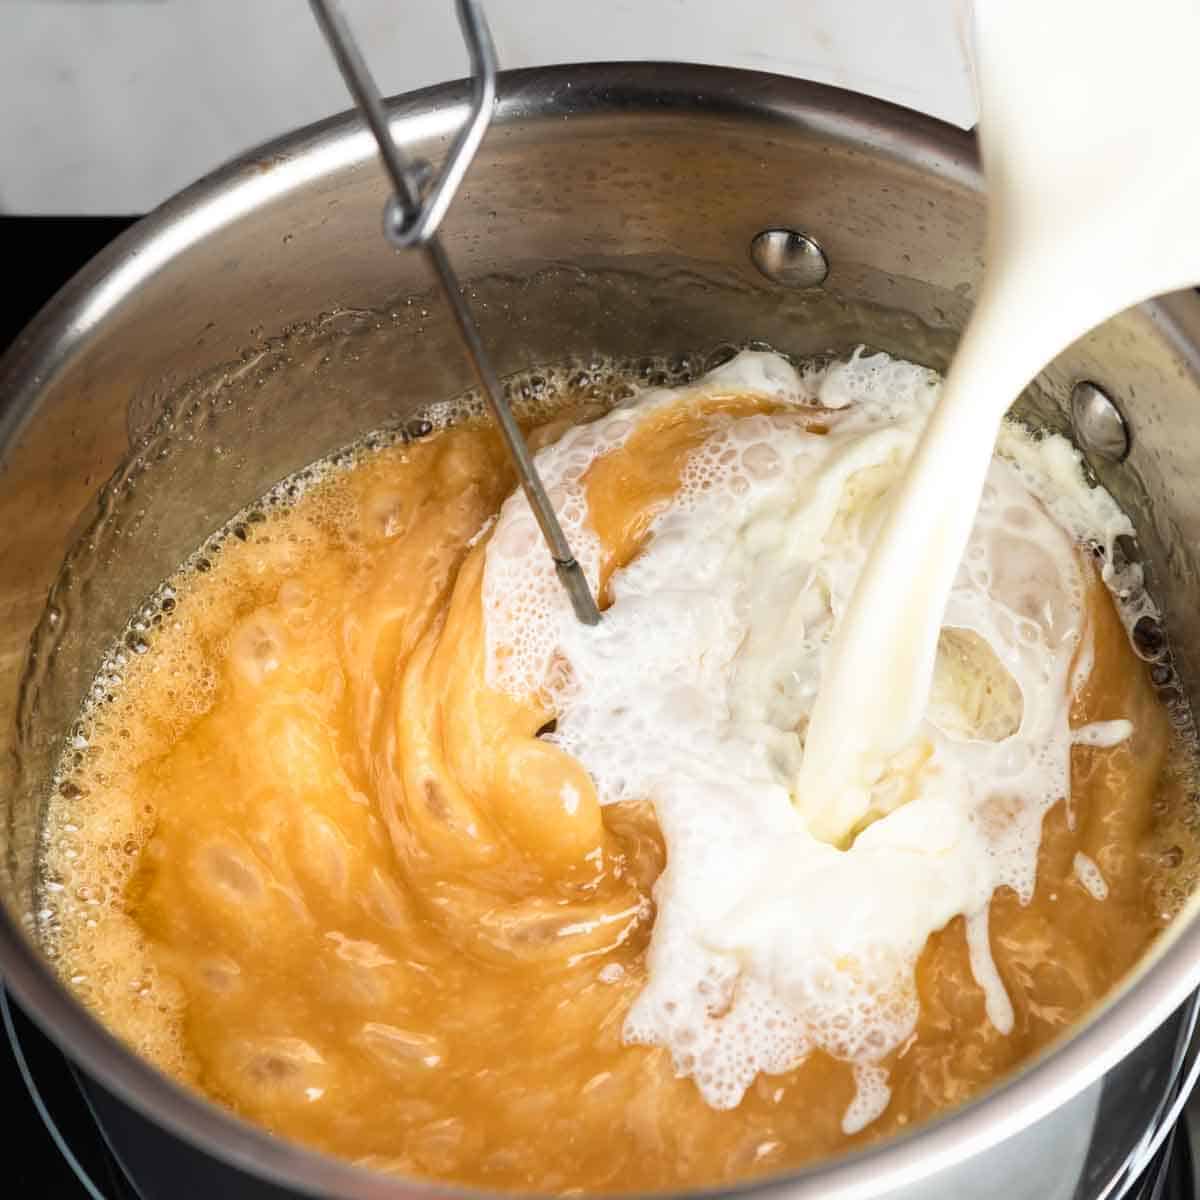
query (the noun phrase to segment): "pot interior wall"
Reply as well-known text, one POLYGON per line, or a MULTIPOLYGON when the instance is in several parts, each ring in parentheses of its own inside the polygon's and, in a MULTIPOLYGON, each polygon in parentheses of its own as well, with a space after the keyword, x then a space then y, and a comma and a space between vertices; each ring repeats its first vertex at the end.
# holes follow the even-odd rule
MULTIPOLYGON (((378 232, 386 188, 364 133, 338 121, 248 159, 215 183, 199 185, 102 255, 0 367, 0 700, 5 759, 3 897, 14 919, 36 909, 36 833, 50 769, 106 649, 151 589, 226 519, 298 467, 467 387, 469 374, 443 308, 415 259, 390 252, 378 232)), ((505 76, 497 119, 447 225, 446 240, 502 374, 552 362, 709 352, 724 344, 760 341, 794 355, 847 351, 860 342, 944 368, 980 275, 984 207, 970 139, 921 118, 867 102, 765 77, 683 68, 597 67, 505 76), (807 231, 828 251, 832 269, 825 286, 797 293, 759 276, 747 256, 753 234, 777 224, 807 231)), ((1125 314, 1084 340, 1046 372, 1023 402, 1035 420, 1065 429, 1064 404, 1076 379, 1093 378, 1120 400, 1135 431, 1130 461, 1099 473, 1134 515, 1153 590, 1165 607, 1183 677, 1197 679, 1200 620, 1193 607, 1200 500, 1188 485, 1189 465, 1200 460, 1200 304, 1190 295, 1125 314)), ((443 89, 396 105, 396 132, 418 153, 437 158, 463 114, 462 92, 443 89)))

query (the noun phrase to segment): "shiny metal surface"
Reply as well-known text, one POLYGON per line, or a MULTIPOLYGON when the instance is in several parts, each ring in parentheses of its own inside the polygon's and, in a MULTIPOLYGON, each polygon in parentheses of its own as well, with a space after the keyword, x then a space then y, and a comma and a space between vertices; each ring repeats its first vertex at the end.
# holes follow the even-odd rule
POLYGON ((469 112, 436 175, 428 159, 411 160, 390 136, 383 101, 337 0, 310 0, 310 6, 354 101, 375 138, 394 188, 385 215, 387 236, 399 249, 424 245, 434 237, 464 179, 490 123, 496 98, 498 64, 494 44, 480 0, 456 0, 456 11, 470 61, 471 104, 469 112))
POLYGON ((763 231, 755 236, 751 244, 750 255, 754 264, 765 277, 785 287, 798 288, 814 287, 823 283, 828 275, 829 265, 826 256, 815 240, 803 233, 788 229, 772 229, 763 231))
POLYGON ((533 458, 508 403, 503 385, 484 346, 479 330, 439 238, 435 235, 422 247, 441 289, 441 298, 449 308, 477 381, 491 413, 501 431, 509 457, 554 564, 557 578, 568 595, 576 619, 587 626, 596 626, 601 619, 599 609, 582 567, 575 556, 536 468, 533 458))
MULTIPOLYGON (((110 1038, 57 982, 27 933, 38 907, 36 838, 48 771, 106 647, 157 582, 237 510, 295 469, 470 383, 449 313, 435 305, 419 258, 381 254, 375 218, 389 191, 368 130, 343 117, 262 149, 189 190, 121 238, 68 286, 0 362, 0 776, 2 803, 0 961, 8 986, 60 1044, 109 1091, 202 1150, 298 1193, 370 1200, 452 1190, 378 1177, 271 1138, 171 1083, 110 1038)), ((543 363, 709 350, 729 341, 760 340, 797 355, 847 349, 860 341, 944 367, 979 280, 983 201, 972 140, 929 119, 856 96, 773 76, 676 65, 629 63, 502 75, 495 121, 443 231, 500 374, 543 363), (836 266, 822 287, 788 290, 763 278, 746 254, 754 235, 767 228, 804 228, 836 266)), ((847 1158, 745 1189, 807 1199, 1093 1200, 1136 1151, 1166 1108, 1189 1023, 1182 1007, 1200 980, 1200 927, 1191 908, 1166 932, 1144 965, 1080 1032, 972 1105, 904 1137, 847 1158)), ((1139 525, 1136 548, 1163 609, 1183 687, 1200 678, 1200 611, 1196 606, 1200 511, 1200 299, 1188 293, 1130 311, 1083 339, 1047 369, 1022 402, 1029 418, 1066 430, 1072 385, 1084 378, 1123 400, 1138 433, 1126 462, 1093 464, 1139 525)), ((469 89, 457 84, 402 98, 391 106, 391 132, 413 157, 436 158, 470 111, 469 89)))
POLYGON ((1126 1186, 1140 1178, 1163 1148, 1170 1143, 1200 1080, 1200 1048, 1196 1045, 1197 1011, 1200 999, 1193 999, 1188 1022, 1190 1027, 1185 1051, 1190 1060, 1181 1057, 1181 1070, 1177 1081, 1172 1087, 1167 1108, 1148 1129, 1142 1144, 1131 1155, 1123 1170, 1115 1174, 1109 1185, 1096 1196, 1096 1200, 1108 1200, 1123 1195, 1126 1186))
POLYGON ((432 184, 428 198, 423 200, 421 180, 429 166, 423 159, 412 162, 391 136, 383 100, 336 0, 310 0, 312 9, 351 94, 371 133, 395 191, 385 207, 384 234, 399 249, 422 249, 442 292, 441 299, 450 309, 464 349, 489 408, 500 429, 511 461, 578 620, 591 627, 599 623, 600 613, 584 573, 567 540, 481 338, 479 329, 436 230, 467 170, 489 123, 496 90, 497 62, 491 36, 478 0, 458 0, 458 14, 472 62, 472 112, 452 146, 439 178, 432 184))
POLYGON ((1126 420, 1113 400, 1095 384, 1089 381, 1081 381, 1074 386, 1071 395, 1071 418, 1075 439, 1083 450, 1115 464, 1124 460, 1130 449, 1130 433, 1126 420))

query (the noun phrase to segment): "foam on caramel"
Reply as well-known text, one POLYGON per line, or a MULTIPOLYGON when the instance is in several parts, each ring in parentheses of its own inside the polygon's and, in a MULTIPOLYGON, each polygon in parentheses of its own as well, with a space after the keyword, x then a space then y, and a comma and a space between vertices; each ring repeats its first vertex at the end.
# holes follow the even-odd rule
POLYGON ((1027 902, 1033 894, 1043 817, 1069 790, 1071 746, 1070 700, 1089 637, 1077 542, 1111 547, 1133 527, 1105 491, 1087 487, 1066 439, 1010 432, 991 472, 951 602, 929 718, 916 742, 880 769, 866 820, 849 847, 827 846, 804 817, 823 801, 796 794, 805 732, 829 648, 894 486, 901 477, 940 387, 934 372, 878 354, 802 374, 776 355, 746 352, 686 389, 642 395, 543 449, 537 460, 593 586, 599 586, 604 550, 588 516, 588 483, 595 461, 626 447, 642 427, 707 397, 754 394, 774 401, 774 413, 717 414, 681 469, 678 488, 649 524, 636 557, 606 578, 609 606, 599 629, 575 623, 553 573, 523 494, 507 499, 488 545, 484 590, 489 682, 516 694, 540 694, 557 715, 556 743, 585 765, 601 804, 650 797, 666 841, 669 865, 656 886, 657 917, 649 953, 649 981, 625 1024, 628 1041, 665 1046, 712 1106, 734 1108, 760 1072, 778 1075, 818 1048, 855 1066, 860 1088, 843 1122, 854 1133, 883 1110, 889 1096, 883 1062, 911 1036, 917 1020, 915 965, 931 933, 962 914, 972 934, 972 966, 997 1030, 1011 1032, 1013 1008, 991 959, 987 927, 989 898, 1003 884, 1027 902))
MULTIPOLYGON (((108 661, 66 756, 48 821, 43 936, 65 975, 104 1021, 160 1067, 268 1128, 375 1168, 507 1188, 620 1190, 712 1184, 786 1167, 884 1135, 968 1098, 1078 1019, 1138 958, 1189 881, 1194 859, 1167 721, 1085 549, 1127 528, 1108 496, 1084 489, 1073 450, 1011 429, 982 526, 1046 538, 1057 600, 1037 635, 1063 630, 1062 645, 1042 646, 1064 686, 1034 699, 1043 759, 1031 765, 1019 821, 1024 842, 982 875, 985 908, 957 899, 885 977, 908 981, 848 1026, 864 1047, 826 1036, 801 1008, 770 889, 777 863, 695 935, 676 904, 690 827, 712 843, 714 878, 730 882, 722 851, 746 831, 738 811, 723 831, 687 805, 702 768, 715 796, 784 814, 806 704, 819 672, 822 614, 788 607, 806 592, 790 569, 755 571, 753 553, 796 567, 788 483, 813 482, 800 460, 878 433, 893 449, 847 476, 832 526, 864 538, 916 420, 936 395, 933 374, 879 355, 797 370, 774 356, 748 355, 690 388, 644 388, 606 415, 563 386, 533 414, 533 444, 609 613, 593 645, 555 615, 562 600, 528 530, 498 441, 467 405, 444 411, 415 441, 393 440, 314 468, 241 516, 153 599, 108 661), (740 1103, 731 1112, 685 1043, 730 1015, 731 972, 692 978, 696 948, 737 969, 731 993, 758 1024, 721 1026, 740 1103), (721 734, 665 683, 705 643, 698 698, 730 710, 721 734), (663 1008, 708 983, 690 1026, 663 1008), (667 755, 680 768, 674 797, 646 772, 667 755), (753 585, 744 605, 719 575, 745 569, 753 585), (706 562, 715 569, 707 599, 695 586, 706 562), (683 604, 668 594, 683 579, 693 588, 683 604), (681 957, 664 943, 684 924, 681 957)), ((935 752, 988 761, 1031 715, 1012 646, 976 614, 947 632, 926 734, 935 752)), ((885 839, 920 804, 901 786, 883 789, 862 849, 885 839)), ((968 594, 987 592, 994 560, 967 557, 968 594)), ((943 826, 929 821, 913 844, 924 855, 943 826)), ((979 800, 969 778, 944 803, 979 800)))

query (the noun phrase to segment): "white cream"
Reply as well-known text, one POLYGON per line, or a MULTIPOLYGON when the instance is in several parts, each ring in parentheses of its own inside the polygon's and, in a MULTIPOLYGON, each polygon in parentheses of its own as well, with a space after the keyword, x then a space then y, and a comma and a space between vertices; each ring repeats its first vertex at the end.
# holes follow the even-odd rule
MULTIPOLYGON (((1145 0, 1133 22, 1118 0, 973 0, 982 157, 988 186, 986 269, 974 311, 957 349, 938 410, 930 419, 842 622, 812 715, 798 798, 813 828, 830 840, 844 840, 869 810, 871 791, 882 764, 917 737, 929 696, 938 640, 1003 415, 1029 381, 1052 359, 1103 320, 1149 297, 1200 282, 1200 243, 1190 236, 1200 178, 1200 156, 1178 153, 1191 140, 1194 121, 1189 105, 1195 45, 1200 44, 1200 5, 1194 0, 1145 0), (870 671, 876 685, 864 695, 859 681, 870 671), (844 714, 854 711, 857 721, 847 731, 844 714)), ((1065 447, 1045 453, 1038 469, 1052 474, 1073 453, 1065 447)))
POLYGON ((1073 871, 1078 881, 1094 900, 1101 901, 1107 899, 1109 890, 1100 868, 1092 858, 1082 852, 1077 852, 1074 857, 1073 864, 1073 871))
POLYGON ((1073 732, 1073 739, 1076 744, 1103 749, 1110 749, 1124 741, 1133 733, 1133 724, 1126 719, 1093 722, 1087 725, 1076 728, 1073 732))
MULTIPOLYGON (((853 842, 841 849, 815 829, 795 793, 807 727, 833 634, 938 391, 938 377, 923 368, 875 354, 800 375, 780 357, 747 352, 693 386, 696 392, 761 392, 790 407, 771 416, 713 417, 714 432, 689 460, 677 499, 655 519, 642 553, 611 579, 612 604, 594 630, 574 621, 520 493, 506 501, 488 546, 484 587, 489 682, 520 694, 541 689, 558 710, 556 741, 586 765, 603 803, 649 796, 668 844, 668 865, 656 888, 658 914, 648 958, 649 980, 628 1016, 626 1040, 663 1045, 714 1107, 734 1107, 757 1074, 789 1070, 816 1046, 856 1066, 857 1095, 843 1121, 848 1133, 864 1127, 886 1107, 889 1089, 879 1062, 911 1035, 918 1014, 913 969, 929 935, 960 913, 967 917, 972 965, 996 1028, 1010 1030, 1013 1012, 989 953, 986 920, 991 893, 1005 883, 1026 901, 1033 891, 1043 815, 1069 788, 1069 695, 1086 647, 1082 580, 1074 545, 1079 537, 1107 542, 1128 525, 1109 497, 1089 490, 1062 440, 1007 430, 950 598, 930 705, 907 752, 878 765, 853 842), (805 431, 814 402, 826 407, 824 437, 805 431)), ((588 523, 582 476, 596 457, 626 439, 646 413, 680 401, 687 390, 648 392, 540 452, 537 466, 562 500, 570 536, 595 586, 599 547, 588 523)))

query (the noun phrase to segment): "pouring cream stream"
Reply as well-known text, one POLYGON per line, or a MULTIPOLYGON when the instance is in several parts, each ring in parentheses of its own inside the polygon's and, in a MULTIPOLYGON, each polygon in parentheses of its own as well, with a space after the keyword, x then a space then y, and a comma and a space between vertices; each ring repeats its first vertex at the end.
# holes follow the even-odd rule
POLYGON ((795 799, 814 834, 844 846, 872 814, 872 789, 890 759, 913 739, 929 696, 937 643, 953 581, 967 543, 1003 413, 1033 377, 1060 352, 1098 323, 1131 305, 1200 280, 1200 137, 1191 100, 1195 48, 1200 45, 1200 4, 1195 0, 1146 0, 1133 10, 1117 0, 974 0, 981 148, 989 201, 985 279, 942 393, 838 628, 809 725, 795 799))

